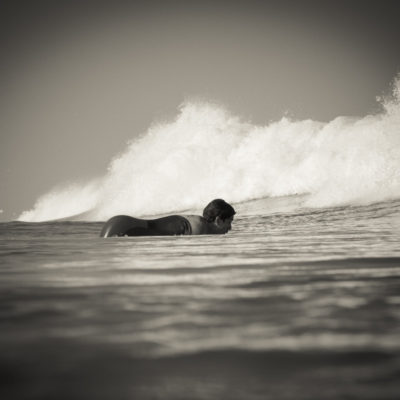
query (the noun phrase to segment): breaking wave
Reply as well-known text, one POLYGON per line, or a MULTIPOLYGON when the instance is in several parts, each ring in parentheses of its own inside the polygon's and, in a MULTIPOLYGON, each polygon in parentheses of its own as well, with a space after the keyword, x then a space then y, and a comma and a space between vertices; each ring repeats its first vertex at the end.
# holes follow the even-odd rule
POLYGON ((327 123, 310 120, 293 120, 286 117, 265 126, 258 126, 242 120, 219 105, 206 102, 188 102, 183 104, 174 120, 152 125, 144 135, 131 141, 124 152, 112 160, 104 176, 85 183, 78 183, 58 187, 38 199, 32 210, 23 212, 18 219, 25 221, 41 221, 67 217, 79 214, 86 220, 104 220, 116 214, 126 214, 138 216, 159 214, 190 209, 200 209, 213 198, 222 198, 233 203, 259 198, 285 196, 299 194, 308 194, 304 206, 323 207, 350 204, 366 204, 400 197, 400 76, 394 82, 391 96, 380 100, 382 107, 381 113, 360 118, 340 116, 327 123))

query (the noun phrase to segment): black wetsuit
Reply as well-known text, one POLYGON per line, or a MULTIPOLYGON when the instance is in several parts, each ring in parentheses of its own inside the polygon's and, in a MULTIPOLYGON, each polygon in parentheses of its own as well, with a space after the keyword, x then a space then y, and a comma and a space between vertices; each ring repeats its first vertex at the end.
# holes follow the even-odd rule
POLYGON ((152 220, 145 220, 123 215, 113 217, 106 222, 103 227, 100 234, 101 237, 122 236, 152 236, 175 235, 192 235, 192 228, 190 222, 185 218, 178 215, 174 215, 152 220))

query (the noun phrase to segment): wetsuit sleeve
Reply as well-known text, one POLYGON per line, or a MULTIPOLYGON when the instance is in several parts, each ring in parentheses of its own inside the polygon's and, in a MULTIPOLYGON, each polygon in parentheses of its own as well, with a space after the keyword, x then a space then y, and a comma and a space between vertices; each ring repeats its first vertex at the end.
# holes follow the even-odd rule
POLYGON ((185 218, 176 214, 171 216, 165 217, 153 220, 148 221, 149 229, 153 235, 192 235, 192 229, 189 221, 185 218))

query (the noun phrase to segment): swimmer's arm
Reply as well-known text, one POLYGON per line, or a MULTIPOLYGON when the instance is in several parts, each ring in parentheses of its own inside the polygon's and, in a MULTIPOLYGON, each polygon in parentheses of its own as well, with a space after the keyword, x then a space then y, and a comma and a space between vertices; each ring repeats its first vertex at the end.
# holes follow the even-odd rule
POLYGON ((188 220, 191 226, 192 230, 192 235, 210 234, 209 233, 207 228, 208 224, 204 218, 200 216, 192 215, 185 215, 184 217, 188 220))

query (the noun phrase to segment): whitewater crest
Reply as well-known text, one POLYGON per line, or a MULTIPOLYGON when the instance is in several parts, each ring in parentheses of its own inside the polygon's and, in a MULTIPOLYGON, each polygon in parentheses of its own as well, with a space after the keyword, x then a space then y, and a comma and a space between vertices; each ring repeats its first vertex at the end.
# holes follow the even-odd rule
POLYGON ((338 117, 327 123, 310 120, 295 121, 286 117, 265 126, 258 126, 244 121, 217 104, 203 102, 187 102, 182 105, 175 119, 171 121, 152 125, 145 134, 131 141, 124 152, 112 160, 105 175, 89 182, 58 187, 38 199, 32 210, 23 212, 18 219, 24 221, 41 221, 67 217, 79 214, 86 220, 104 220, 116 214, 127 214, 137 216, 161 214, 177 211, 199 209, 214 198, 223 198, 231 203, 242 202, 257 198, 308 194, 305 206, 322 207, 349 204, 366 204, 400 197, 400 76, 393 83, 392 97, 381 99, 382 112, 360 118, 338 117))

